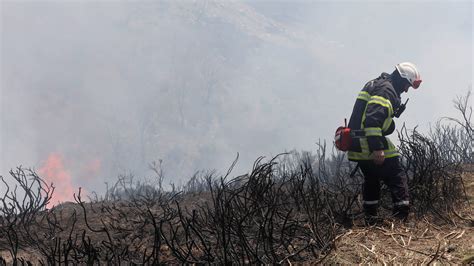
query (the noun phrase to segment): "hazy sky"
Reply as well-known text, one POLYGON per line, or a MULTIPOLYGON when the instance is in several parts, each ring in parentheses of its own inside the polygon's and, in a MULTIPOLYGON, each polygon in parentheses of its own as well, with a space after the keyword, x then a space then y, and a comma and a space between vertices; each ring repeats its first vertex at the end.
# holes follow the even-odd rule
POLYGON ((45 175, 60 175, 53 181, 103 192, 103 183, 114 179, 117 174, 131 172, 141 176, 149 174, 147 164, 162 159, 168 182, 182 182, 198 169, 216 169, 223 173, 239 151, 238 173, 250 170, 251 164, 258 156, 269 156, 292 149, 314 151, 319 138, 331 141, 336 127, 349 117, 357 93, 367 81, 376 77, 382 72, 392 72, 396 63, 410 61, 418 65, 423 81, 421 88, 402 95, 410 98, 407 110, 396 122, 399 127, 404 121, 410 129, 418 124, 423 131, 443 116, 456 114, 451 102, 456 96, 465 94, 472 84, 473 70, 472 36, 473 6, 472 1, 399 1, 387 2, 365 1, 332 2, 312 1, 245 1, 241 2, 215 1, 5 1, 1 0, 1 61, 0 174, 5 175, 9 169, 21 165, 36 168, 45 175))

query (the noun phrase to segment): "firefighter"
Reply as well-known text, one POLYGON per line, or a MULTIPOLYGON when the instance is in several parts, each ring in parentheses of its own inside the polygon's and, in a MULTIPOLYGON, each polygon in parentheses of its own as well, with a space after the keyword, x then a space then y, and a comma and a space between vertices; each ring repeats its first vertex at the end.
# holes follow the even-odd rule
POLYGON ((406 61, 396 65, 395 70, 391 74, 383 73, 375 79, 368 82, 360 92, 355 103, 348 126, 355 136, 349 149, 348 156, 349 160, 357 162, 364 176, 363 195, 363 203, 366 224, 372 225, 382 220, 377 215, 378 204, 380 199, 380 178, 384 181, 390 191, 393 203, 393 216, 406 222, 409 212, 409 196, 406 176, 402 168, 397 149, 386 136, 391 134, 395 128, 394 117, 398 118, 405 109, 405 105, 401 101, 401 94, 408 91, 410 87, 417 89, 421 82, 420 75, 415 65, 406 61))

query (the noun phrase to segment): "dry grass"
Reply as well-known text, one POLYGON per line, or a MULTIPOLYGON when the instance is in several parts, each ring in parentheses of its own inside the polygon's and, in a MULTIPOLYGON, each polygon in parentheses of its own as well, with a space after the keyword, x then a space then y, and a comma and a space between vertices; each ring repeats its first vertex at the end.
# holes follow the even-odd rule
MULTIPOLYGON (((343 234, 336 243, 336 249, 321 263, 328 264, 400 264, 406 265, 411 264, 428 264, 436 262, 443 264, 463 264, 474 263, 474 214, 471 206, 467 205, 458 213, 460 217, 455 218, 456 225, 436 225, 436 221, 430 221, 430 216, 419 219, 410 216, 411 222, 405 224, 388 221, 381 226, 365 227, 359 221, 354 227, 343 234)), ((474 173, 470 172, 463 175, 466 186, 466 191, 471 202, 474 196, 474 173)))

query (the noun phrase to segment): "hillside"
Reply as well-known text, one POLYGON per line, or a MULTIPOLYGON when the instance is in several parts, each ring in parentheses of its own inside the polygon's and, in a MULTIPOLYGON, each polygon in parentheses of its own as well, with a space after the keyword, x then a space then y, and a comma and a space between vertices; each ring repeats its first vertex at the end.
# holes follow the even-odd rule
MULTIPOLYGON (((113 243, 117 247, 126 247, 127 251, 135 250, 153 256, 148 244, 159 241, 158 257, 161 263, 177 263, 183 259, 177 252, 176 248, 187 243, 178 244, 177 239, 185 235, 173 235, 166 240, 162 238, 155 238, 156 228, 153 223, 161 219, 165 226, 160 226, 158 231, 165 235, 182 226, 190 226, 195 218, 177 219, 167 225, 164 216, 172 214, 165 209, 170 208, 186 210, 192 216, 196 215, 194 210, 205 211, 202 207, 212 203, 215 199, 212 193, 204 192, 198 193, 188 192, 181 196, 176 195, 175 201, 164 208, 155 205, 142 208, 136 205, 142 201, 136 200, 96 201, 95 203, 64 203, 40 215, 39 225, 31 234, 33 238, 20 244, 21 248, 18 254, 19 261, 29 261, 36 265, 41 260, 46 263, 45 254, 65 259, 69 256, 71 262, 77 254, 73 247, 83 251, 93 261, 98 258, 93 254, 103 252, 109 247, 105 243, 113 243), (156 219, 145 221, 146 212, 153 213, 156 219), (84 210, 86 210, 88 225, 84 221, 84 210), (68 256, 63 255, 70 248, 68 256), (105 232, 102 228, 108 228, 105 232)), ((428 215, 421 217, 411 217, 410 222, 403 224, 387 219, 383 225, 371 227, 365 227, 361 216, 356 216, 352 226, 339 227, 333 241, 319 253, 310 252, 307 245, 316 245, 316 241, 290 240, 287 250, 289 254, 279 261, 285 264, 301 261, 316 263, 355 264, 375 263, 380 264, 427 264, 434 262, 460 264, 468 261, 474 253, 474 224, 472 207, 464 205, 456 211, 459 217, 452 217, 453 224, 448 224, 428 215)), ((472 203, 474 196, 474 175, 473 171, 462 174, 467 194, 472 203)), ((0 255, 8 265, 13 261, 7 250, 1 250, 0 255)), ((198 254, 203 247, 196 243, 205 243, 199 241, 189 247, 198 254)), ((204 230, 209 227, 203 224, 201 228, 189 228, 186 230, 204 230)), ((6 239, 2 238, 0 246, 7 247, 6 239)), ((162 204, 167 201, 160 197, 155 199, 162 204)), ((80 261, 88 261, 86 257, 79 256, 80 261)), ((143 257, 142 260, 146 265, 151 263, 143 257)), ((302 227, 310 228, 309 222, 302 227)), ((114 261, 113 257, 103 259, 114 261)), ((206 259, 202 256, 195 259, 206 259)), ((251 263, 245 260, 240 263, 251 263)), ((138 255, 137 261, 141 261, 138 255)))
POLYGON ((339 1, 174 0, 176 1, 1 1, 0 92, 0 265, 148 265, 189 264, 193 265, 362 264, 473 264, 474 244, 474 136, 472 122, 472 61, 466 54, 472 54, 472 3, 411 2, 339 1), (359 107, 357 94, 367 81, 394 70, 388 81, 398 93, 379 99, 384 93, 374 88, 361 121, 367 139, 360 146, 391 143, 382 138, 388 134, 397 148, 410 196, 411 215, 408 223, 392 220, 391 184, 382 184, 378 204, 384 221, 376 226, 365 226, 362 195, 364 176, 355 163, 333 145, 334 130, 359 107), (418 90, 405 87, 399 62, 407 60, 413 62, 408 80, 418 90), (383 104, 384 125, 376 125, 378 111, 370 112, 369 104, 383 104), (424 10, 415 16, 406 10, 424 10))

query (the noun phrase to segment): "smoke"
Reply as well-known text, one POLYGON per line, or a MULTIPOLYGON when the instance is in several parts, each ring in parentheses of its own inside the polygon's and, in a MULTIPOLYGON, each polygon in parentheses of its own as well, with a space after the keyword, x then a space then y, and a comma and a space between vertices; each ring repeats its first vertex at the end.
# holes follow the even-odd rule
POLYGON ((83 167, 83 172, 82 177, 81 179, 85 180, 88 182, 92 181, 91 180, 100 176, 101 167, 101 163, 100 159, 93 159, 83 167))
POLYGON ((65 179, 54 179, 55 183, 63 183, 101 192, 117 175, 130 172, 139 177, 150 176, 149 163, 162 160, 167 183, 182 183, 197 170, 212 169, 224 172, 239 152, 240 158, 235 171, 239 174, 250 169, 253 160, 262 155, 269 157, 285 150, 313 150, 319 138, 330 141, 335 129, 350 115, 355 96, 363 84, 383 72, 391 72, 395 64, 402 61, 413 61, 420 69, 423 80, 422 88, 409 92, 410 103, 398 125, 405 121, 409 127, 425 126, 440 116, 452 115, 451 99, 465 91, 471 81, 472 65, 472 3, 410 2, 384 3, 368 2, 204 1, 121 1, 25 2, 1 1, 1 61, 0 174, 17 165, 44 167, 54 153, 62 165, 57 171, 65 179))

